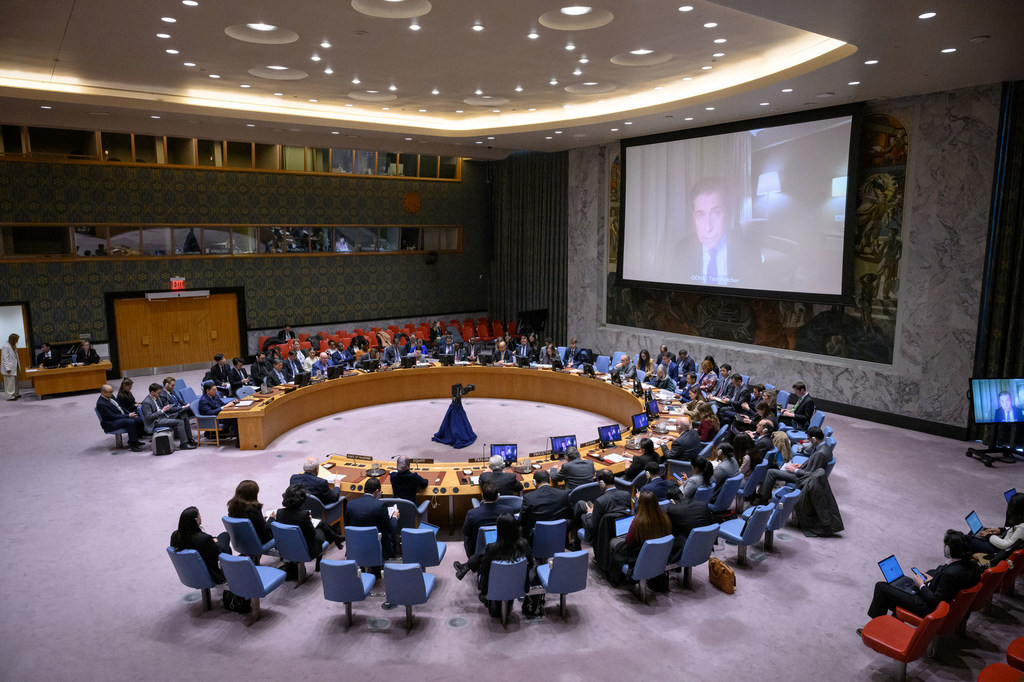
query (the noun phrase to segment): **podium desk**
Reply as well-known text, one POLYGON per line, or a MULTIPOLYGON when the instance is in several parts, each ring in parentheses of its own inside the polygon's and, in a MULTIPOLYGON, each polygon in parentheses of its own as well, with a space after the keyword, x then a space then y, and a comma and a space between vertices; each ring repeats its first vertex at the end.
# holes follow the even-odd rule
POLYGON ((30 368, 25 370, 25 376, 31 380, 34 392, 41 399, 48 395, 80 391, 97 390, 107 382, 107 372, 113 368, 110 361, 104 360, 97 364, 70 366, 59 368, 30 368))

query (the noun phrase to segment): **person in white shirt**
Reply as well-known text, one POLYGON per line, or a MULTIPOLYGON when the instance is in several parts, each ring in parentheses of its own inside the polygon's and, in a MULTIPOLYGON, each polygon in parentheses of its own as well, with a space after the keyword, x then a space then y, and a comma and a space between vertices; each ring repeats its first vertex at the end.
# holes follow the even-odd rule
POLYGON ((17 346, 20 336, 12 333, 9 336, 7 343, 2 346, 2 365, 0 373, 3 377, 4 390, 8 400, 16 400, 20 398, 18 382, 18 375, 20 364, 19 358, 17 352, 17 346))

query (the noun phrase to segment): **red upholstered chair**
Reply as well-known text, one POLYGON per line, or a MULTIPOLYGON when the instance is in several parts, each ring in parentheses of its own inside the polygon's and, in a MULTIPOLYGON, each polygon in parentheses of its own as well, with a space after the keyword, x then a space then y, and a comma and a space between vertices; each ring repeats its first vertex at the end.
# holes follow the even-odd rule
POLYGON ((1008 562, 1004 560, 998 564, 987 569, 982 573, 981 583, 982 587, 971 608, 971 613, 980 611, 988 607, 997 588, 1001 587, 1003 582, 1004 577, 1008 570, 1008 562))
POLYGON ((1018 578, 1024 570, 1024 549, 1020 549, 1011 554, 1008 561, 1013 567, 1009 567, 1005 575, 1002 586, 1002 593, 1011 596, 1015 594, 1015 585, 1018 578))
POLYGON ((387 328, 392 334, 396 333, 401 329, 396 325, 389 325, 387 328))
POLYGON ((479 329, 481 327, 490 328, 490 325, 488 319, 483 317, 476 320, 476 325, 479 329))
MULTIPOLYGON (((955 631, 959 634, 964 634, 970 607, 976 599, 982 588, 980 580, 975 586, 960 591, 950 605, 949 612, 942 625, 935 635, 949 634, 955 631)), ((923 619, 915 614, 898 607, 895 613, 896 618, 915 627, 920 627, 923 619)))
POLYGON ((270 336, 259 336, 258 339, 258 350, 263 348, 263 344, 264 344, 266 340, 270 338, 270 336))
POLYGON ((998 662, 986 666, 979 674, 977 678, 977 682, 1021 682, 1024 678, 1024 672, 1006 664, 998 662))
POLYGON ((306 341, 310 335, 310 333, 309 333, 301 332, 303 333, 299 333, 297 337, 300 342, 306 341))
POLYGON ((504 338, 504 327, 500 321, 496 321, 492 323, 492 331, 495 338, 504 338))
POLYGON ((372 333, 376 333, 382 331, 382 328, 380 327, 371 327, 370 330, 372 333))
POLYGON ((507 330, 512 336, 516 336, 517 327, 517 323, 515 321, 507 323, 507 330))
POLYGON ((1008 664, 1021 671, 1024 671, 1024 637, 1018 637, 1008 647, 1006 655, 1008 664))
POLYGON ((899 663, 898 678, 901 682, 905 681, 907 664, 921 657, 949 612, 949 604, 941 601, 936 609, 922 619, 919 627, 915 627, 889 615, 885 615, 874 618, 863 627, 862 640, 865 645, 875 651, 894 659, 899 663))
POLYGON ((362 328, 358 328, 354 330, 353 331, 353 335, 361 335, 365 337, 366 335, 365 330, 361 329, 362 328))

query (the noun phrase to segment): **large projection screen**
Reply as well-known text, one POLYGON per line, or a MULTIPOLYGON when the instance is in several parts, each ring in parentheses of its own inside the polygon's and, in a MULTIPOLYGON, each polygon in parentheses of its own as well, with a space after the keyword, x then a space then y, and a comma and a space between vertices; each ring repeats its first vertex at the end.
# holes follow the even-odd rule
POLYGON ((627 285, 700 291, 711 293, 845 304, 853 303, 852 239, 855 229, 855 182, 846 182, 852 176, 858 117, 855 108, 846 107, 797 116, 792 115, 623 141, 622 228, 620 232, 618 283, 627 285))

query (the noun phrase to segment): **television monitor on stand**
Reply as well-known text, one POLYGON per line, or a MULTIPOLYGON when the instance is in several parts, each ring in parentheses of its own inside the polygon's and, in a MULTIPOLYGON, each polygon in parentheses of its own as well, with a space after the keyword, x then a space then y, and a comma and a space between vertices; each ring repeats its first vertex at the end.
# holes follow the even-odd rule
POLYGON ((500 456, 503 458, 506 468, 513 466, 517 460, 517 444, 491 444, 490 449, 491 457, 496 456, 500 456))
POLYGON ((598 427, 598 434, 601 448, 612 447, 614 443, 621 439, 620 429, 618 423, 609 425, 598 427))
POLYGON ((968 448, 965 454, 969 457, 974 457, 990 468, 995 460, 1010 463, 1024 458, 1015 451, 1019 449, 1019 444, 1009 442, 1015 432, 1020 433, 1021 429, 1013 426, 1024 421, 1024 378, 972 378, 970 388, 972 416, 975 423, 981 425, 991 425, 986 449, 968 448), (998 459, 992 455, 1002 455, 998 459))
POLYGON ((552 454, 556 455, 563 458, 567 447, 577 447, 576 435, 566 435, 564 436, 551 437, 551 446, 552 454))
POLYGON ((633 433, 636 434, 646 432, 648 429, 648 416, 646 412, 642 412, 632 416, 633 433))

